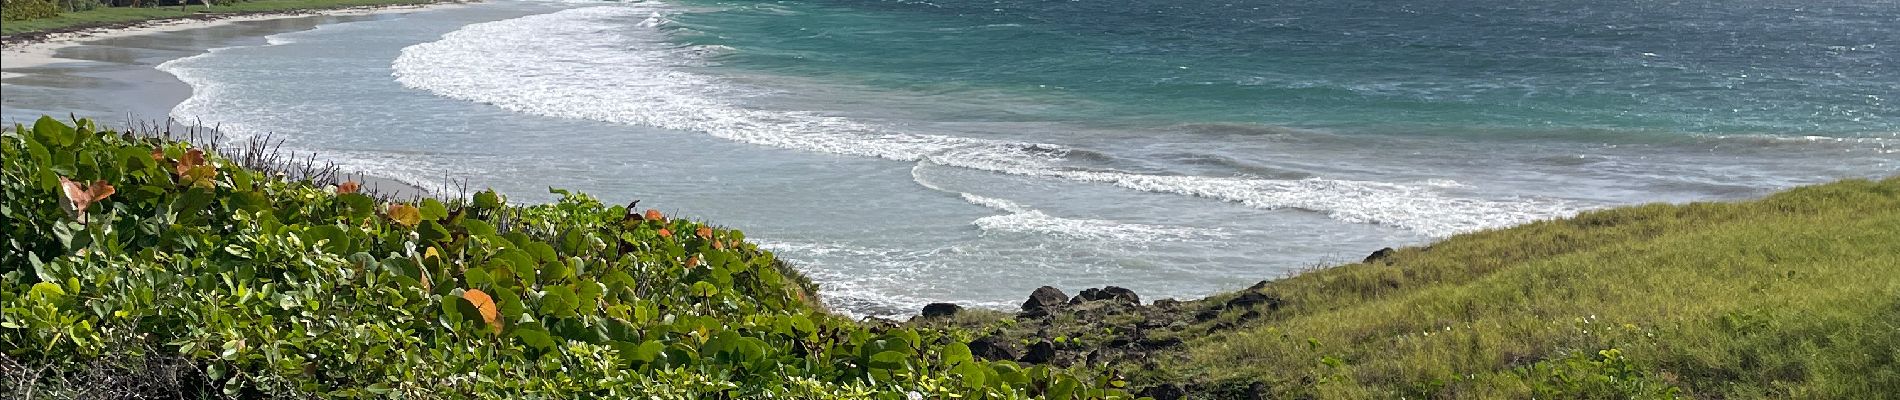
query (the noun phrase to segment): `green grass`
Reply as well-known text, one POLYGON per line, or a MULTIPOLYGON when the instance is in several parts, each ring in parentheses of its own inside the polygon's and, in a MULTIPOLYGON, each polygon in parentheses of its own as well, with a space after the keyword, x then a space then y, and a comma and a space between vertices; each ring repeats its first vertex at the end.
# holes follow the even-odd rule
POLYGON ((435 0, 256 0, 220 6, 213 5, 208 11, 203 5, 194 4, 182 12, 179 7, 103 7, 85 11, 63 13, 56 17, 6 22, 0 25, 0 34, 11 35, 33 33, 63 29, 95 27, 143 21, 179 18, 209 14, 277 12, 369 6, 420 4, 436 2, 435 0))
MULTIPOLYGON (((1423 247, 1402 249, 1384 260, 1314 270, 1266 284, 1258 291, 1282 300, 1281 307, 1222 308, 1236 293, 1218 295, 1161 312, 1152 307, 1087 319, 1085 323, 1018 321, 995 331, 1008 336, 1087 336, 1106 327, 1127 331, 1134 321, 1186 322, 1146 331, 1145 336, 1186 339, 1184 344, 1117 358, 1093 367, 1105 371, 1139 371, 1135 385, 1185 384, 1192 398, 1233 398, 1258 390, 1275 397, 1364 398, 1892 398, 1900 395, 1900 176, 1879 181, 1851 180, 1790 190, 1757 200, 1731 203, 1657 204, 1592 211, 1570 218, 1457 236, 1423 247), (1201 312, 1212 318, 1188 319, 1179 314, 1201 312)), ((979 329, 996 324, 978 320, 959 324, 979 329)))
POLYGON ((1040 318, 980 310, 893 326, 845 320, 815 307, 813 285, 737 232, 696 221, 654 218, 574 192, 553 204, 511 205, 493 191, 465 199, 392 201, 346 192, 327 177, 298 178, 300 169, 243 157, 189 163, 190 144, 67 126, 50 119, 0 136, 0 342, 0 373, 35 372, 0 388, 0 398, 24 389, 55 398, 143 394, 149 397, 376 397, 900 398, 913 391, 931 398, 1100 398, 1175 385, 1192 398, 1893 398, 1900 390, 1900 180, 1851 180, 1794 189, 1752 201, 1627 207, 1454 237, 1368 262, 1314 270, 1249 289, 1260 304, 1237 306, 1238 292, 1167 305, 1134 306, 1102 301, 1066 306, 1040 318), (973 358, 967 343, 985 335, 1003 347, 1052 341, 1052 366, 973 358), (117 191, 81 213, 62 193, 59 177, 110 183, 117 191), (492 298, 500 316, 482 314, 480 298, 492 298))
POLYGON ((1665 392, 1673 388, 1689 396, 1717 398, 1868 398, 1894 396, 1900 386, 1900 260, 1900 177, 1877 182, 1858 180, 1801 188, 1749 202, 1641 206, 1590 212, 1573 218, 1451 238, 1427 247, 1402 250, 1390 260, 1315 271, 1268 285, 1263 291, 1284 298, 1288 305, 1247 326, 1192 341, 1176 365, 1179 373, 1215 380, 1254 380, 1327 397, 1526 397, 1554 387, 1579 387, 1611 397, 1665 392), (1555 366, 1576 355, 1598 358, 1606 349, 1616 349, 1638 370, 1619 382, 1587 382, 1569 386, 1537 368, 1555 366))

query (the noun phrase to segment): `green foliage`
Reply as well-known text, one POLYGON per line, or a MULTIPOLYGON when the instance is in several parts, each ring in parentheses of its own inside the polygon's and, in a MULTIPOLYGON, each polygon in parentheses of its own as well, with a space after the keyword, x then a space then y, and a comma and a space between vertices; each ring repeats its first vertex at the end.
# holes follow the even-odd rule
POLYGON ((21 363, 70 370, 105 357, 184 357, 223 395, 280 397, 695 398, 1129 398, 1120 390, 1091 388, 1062 371, 974 359, 957 330, 867 327, 817 309, 811 283, 733 230, 606 205, 591 196, 567 192, 554 204, 510 205, 495 192, 480 192, 471 200, 423 200, 416 204, 382 204, 362 194, 338 194, 334 186, 285 181, 210 156, 208 171, 182 167, 190 145, 98 131, 84 120, 71 127, 48 118, 1 136, 0 224, 7 240, 0 267, 0 351, 21 363), (80 212, 61 205, 60 177, 82 182, 104 180, 117 192, 80 212))
POLYGON ((1094 361, 1080 370, 1097 376, 1126 377, 1135 389, 1171 384, 1197 398, 1730 398, 1892 398, 1900 389, 1900 281, 1900 176, 1877 181, 1852 180, 1792 189, 1753 201, 1647 205, 1591 211, 1574 217, 1452 237, 1426 246, 1401 249, 1379 260, 1313 270, 1210 298, 1137 307, 1095 301, 1068 306, 1044 318, 975 313, 912 322, 912 326, 962 327, 1023 344, 1051 340, 1059 356, 1094 361))
POLYGON ((57 2, 53 0, 0 0, 0 19, 7 21, 16 21, 58 16, 61 10, 57 2))

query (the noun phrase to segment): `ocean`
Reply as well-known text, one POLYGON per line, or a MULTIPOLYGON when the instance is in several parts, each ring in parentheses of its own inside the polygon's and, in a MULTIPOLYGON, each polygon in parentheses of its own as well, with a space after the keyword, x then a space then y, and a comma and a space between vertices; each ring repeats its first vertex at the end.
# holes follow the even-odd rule
POLYGON ((1129 287, 1148 299, 1201 296, 1315 267, 1355 261, 1372 251, 1619 205, 1748 198, 1796 185, 1900 173, 1900 3, 1857 1, 1516 1, 1492 0, 1098 1, 669 0, 636 2, 495 2, 327 25, 165 63, 160 67, 194 87, 172 117, 219 127, 237 137, 268 135, 351 169, 428 185, 451 179, 500 190, 517 202, 549 202, 553 186, 737 227, 811 276, 832 308, 855 315, 901 317, 932 301, 1010 309, 1035 288, 1129 287))

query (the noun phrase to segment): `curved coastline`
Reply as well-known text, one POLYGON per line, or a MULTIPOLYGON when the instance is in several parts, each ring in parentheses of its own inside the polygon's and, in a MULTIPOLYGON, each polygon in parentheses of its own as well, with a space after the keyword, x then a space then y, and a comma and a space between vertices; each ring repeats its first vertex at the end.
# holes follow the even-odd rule
MULTIPOLYGON (((445 2, 423 5, 400 5, 226 15, 209 18, 186 18, 144 21, 116 27, 94 28, 38 36, 6 42, 0 76, 7 78, 8 94, 5 100, 7 126, 27 122, 41 114, 62 113, 129 126, 144 124, 169 125, 178 132, 200 130, 204 135, 216 136, 215 126, 198 126, 192 121, 174 120, 170 110, 192 97, 196 89, 173 73, 160 69, 163 64, 229 48, 270 44, 268 36, 314 29, 326 25, 374 19, 379 16, 448 9, 467 5, 462 2, 445 2)), ((428 184, 376 175, 373 171, 346 171, 367 187, 402 198, 432 194, 428 184)))

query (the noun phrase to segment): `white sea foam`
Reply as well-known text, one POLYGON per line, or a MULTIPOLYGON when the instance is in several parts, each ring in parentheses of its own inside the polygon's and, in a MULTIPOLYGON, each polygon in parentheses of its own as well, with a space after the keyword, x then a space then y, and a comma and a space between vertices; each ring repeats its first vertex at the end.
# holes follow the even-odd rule
POLYGON ((949 190, 929 181, 922 176, 921 171, 929 162, 921 162, 911 170, 913 181, 926 188, 955 194, 968 203, 1000 211, 1007 214, 985 217, 972 221, 972 225, 986 232, 1003 232, 1030 233, 1074 239, 1120 242, 1172 241, 1222 239, 1231 236, 1222 230, 1148 224, 1130 223, 1100 219, 1066 218, 1053 216, 1008 200, 949 190))
MULTIPOLYGON (((705 53, 723 50, 670 44, 663 29, 671 9, 660 3, 648 2, 622 6, 591 7, 467 26, 436 41, 405 48, 392 65, 399 83, 452 98, 480 102, 524 113, 698 132, 734 141, 788 149, 939 164, 1011 174, 1104 183, 1135 190, 1210 198, 1266 209, 1292 208, 1320 212, 1342 221, 1383 224, 1440 236, 1568 215, 1576 210, 1563 202, 1538 199, 1483 199, 1450 195, 1442 187, 1314 178, 1298 180, 1140 174, 1063 167, 1064 146, 910 133, 818 113, 747 108, 735 101, 766 92, 682 68, 702 65, 705 53)), ((1111 236, 1135 233, 1105 221, 1061 220, 1029 210, 978 222, 984 229, 1031 226, 1106 232, 1111 236)))
POLYGON ((936 284, 920 277, 931 276, 925 270, 947 267, 934 264, 944 259, 940 253, 957 251, 953 248, 920 249, 916 250, 878 249, 829 242, 772 240, 753 237, 748 240, 787 259, 797 259, 800 271, 822 285, 823 300, 831 309, 852 317, 903 318, 914 314, 915 310, 928 303, 954 301, 967 306, 1005 308, 1012 304, 996 301, 975 301, 959 298, 938 298, 892 289, 897 288, 927 288, 936 284))

